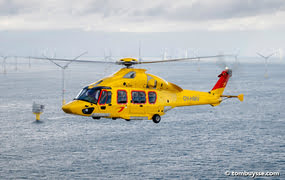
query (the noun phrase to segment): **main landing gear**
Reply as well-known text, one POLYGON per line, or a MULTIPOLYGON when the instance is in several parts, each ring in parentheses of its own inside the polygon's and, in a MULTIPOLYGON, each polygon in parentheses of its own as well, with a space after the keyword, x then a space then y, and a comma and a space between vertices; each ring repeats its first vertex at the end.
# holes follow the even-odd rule
POLYGON ((159 123, 161 119, 160 115, 156 114, 152 117, 153 122, 155 123, 159 123))

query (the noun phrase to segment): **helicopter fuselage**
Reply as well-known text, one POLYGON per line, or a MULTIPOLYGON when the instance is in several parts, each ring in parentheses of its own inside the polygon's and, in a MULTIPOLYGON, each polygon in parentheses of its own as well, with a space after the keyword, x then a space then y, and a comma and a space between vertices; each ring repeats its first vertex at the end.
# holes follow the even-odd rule
POLYGON ((62 106, 63 112, 84 116, 91 116, 96 119, 101 117, 114 119, 119 118, 130 120, 134 119, 141 120, 150 120, 156 115, 162 116, 168 111, 176 107, 209 104, 214 106, 219 104, 222 100, 219 94, 215 94, 214 91, 204 92, 189 90, 184 90, 180 87, 172 83, 166 81, 161 78, 151 74, 147 74, 145 69, 125 68, 119 69, 119 71, 112 75, 96 82, 84 88, 75 99, 67 104, 62 106))

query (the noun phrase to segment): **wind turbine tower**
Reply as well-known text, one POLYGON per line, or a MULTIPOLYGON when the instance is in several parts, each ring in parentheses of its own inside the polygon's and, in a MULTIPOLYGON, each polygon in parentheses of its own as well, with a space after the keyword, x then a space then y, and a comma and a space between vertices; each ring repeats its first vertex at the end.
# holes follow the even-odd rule
POLYGON ((9 57, 7 56, 2 56, 3 62, 2 61, 3 70, 3 74, 6 74, 7 73, 6 68, 6 59, 9 57))

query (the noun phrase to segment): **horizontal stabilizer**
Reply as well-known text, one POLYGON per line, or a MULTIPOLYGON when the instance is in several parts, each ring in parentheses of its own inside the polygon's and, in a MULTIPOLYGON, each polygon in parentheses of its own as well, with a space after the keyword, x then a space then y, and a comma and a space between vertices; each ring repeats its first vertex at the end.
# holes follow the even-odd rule
POLYGON ((243 102, 244 96, 243 94, 239 94, 238 97, 238 98, 241 102, 242 100, 243 102))
POLYGON ((219 97, 233 98, 237 98, 241 101, 245 100, 244 99, 244 95, 242 94, 237 95, 239 96, 226 95, 222 95, 219 97))

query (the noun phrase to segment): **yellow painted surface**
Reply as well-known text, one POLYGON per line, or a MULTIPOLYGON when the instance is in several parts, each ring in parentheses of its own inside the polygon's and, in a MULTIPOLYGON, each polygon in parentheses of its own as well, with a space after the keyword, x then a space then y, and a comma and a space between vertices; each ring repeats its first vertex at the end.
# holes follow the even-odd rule
POLYGON ((36 119, 37 121, 41 119, 40 118, 41 113, 33 113, 36 115, 36 119))
POLYGON ((138 60, 134 58, 123 58, 121 59, 120 60, 120 61, 125 62, 138 62, 138 60))

